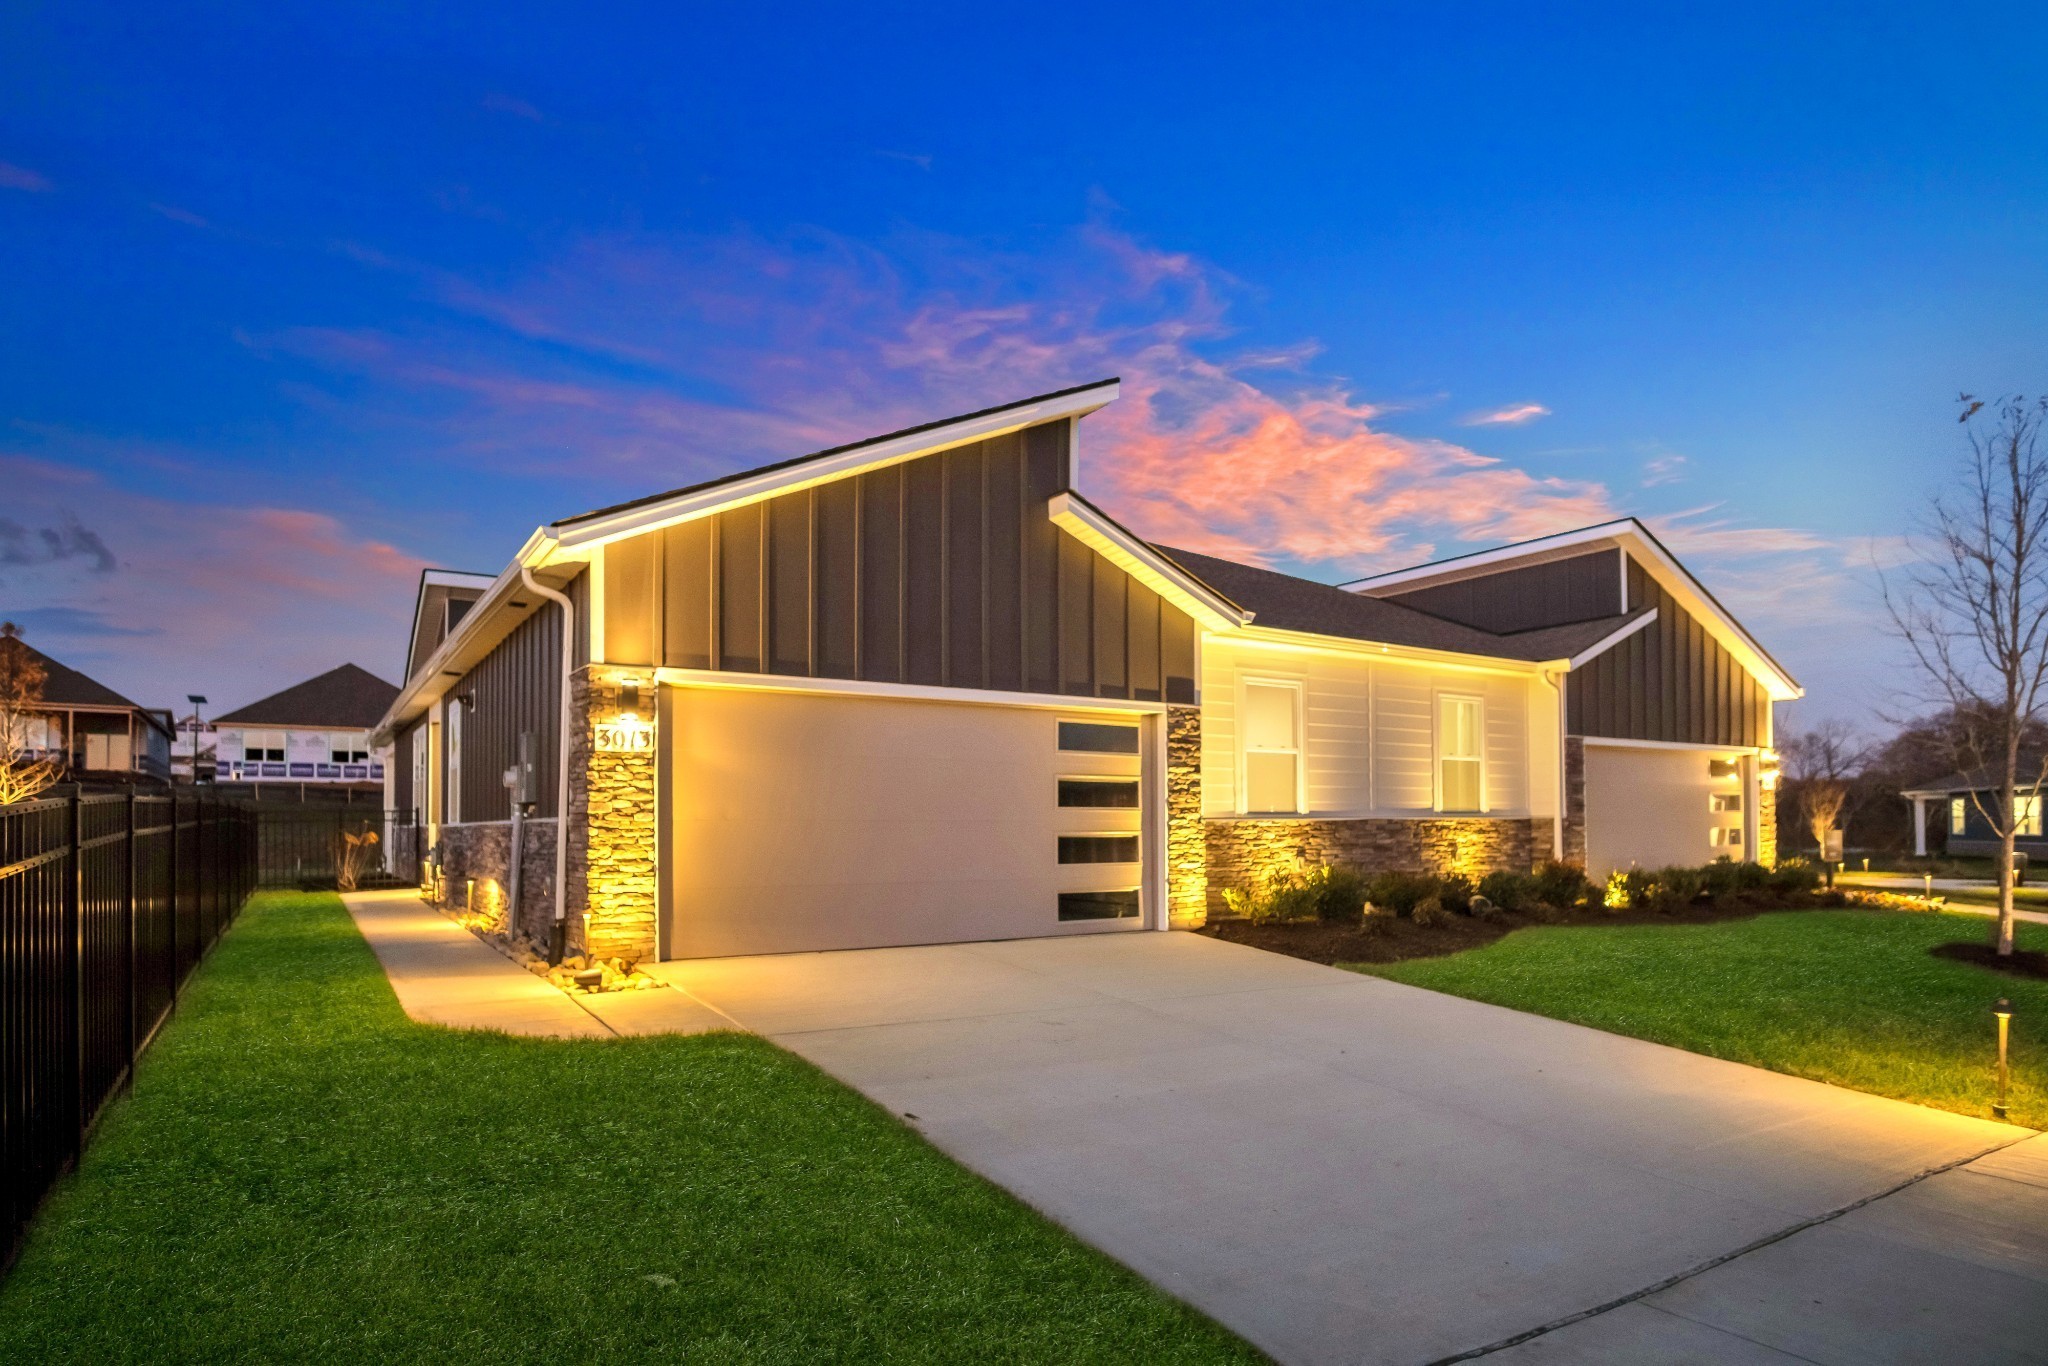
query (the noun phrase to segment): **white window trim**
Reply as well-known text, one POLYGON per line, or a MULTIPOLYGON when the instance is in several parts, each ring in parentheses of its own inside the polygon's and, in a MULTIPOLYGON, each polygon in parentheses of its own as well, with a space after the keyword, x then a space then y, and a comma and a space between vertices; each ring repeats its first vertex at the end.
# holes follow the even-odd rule
POLYGON ((1487 700, 1484 695, 1449 689, 1435 689, 1432 693, 1432 768, 1433 808, 1436 813, 1453 816, 1490 814, 1490 775, 1487 754, 1487 700), (1476 728, 1479 771, 1479 805, 1476 811, 1445 811, 1441 764, 1444 760, 1442 728, 1443 704, 1446 700, 1471 701, 1478 707, 1478 722, 1476 728))
POLYGON ((1308 813, 1307 790, 1308 759, 1306 739, 1305 676, 1240 671, 1235 680, 1234 712, 1235 788, 1235 810, 1237 815, 1257 817, 1304 815, 1308 813), (1248 688, 1254 686, 1276 687, 1291 690, 1294 702, 1295 767, 1296 787, 1294 809, 1290 812, 1251 811, 1248 799, 1248 749, 1245 742, 1248 688))

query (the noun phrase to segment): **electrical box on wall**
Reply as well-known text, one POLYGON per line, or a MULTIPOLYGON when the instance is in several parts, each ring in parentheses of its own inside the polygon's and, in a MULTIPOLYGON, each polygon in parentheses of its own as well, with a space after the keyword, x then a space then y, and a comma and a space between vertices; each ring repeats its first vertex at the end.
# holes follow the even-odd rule
POLYGON ((532 807, 538 800, 538 782, 533 752, 534 748, 532 732, 522 731, 517 738, 517 757, 514 766, 507 771, 507 784, 511 791, 511 800, 515 806, 532 807))

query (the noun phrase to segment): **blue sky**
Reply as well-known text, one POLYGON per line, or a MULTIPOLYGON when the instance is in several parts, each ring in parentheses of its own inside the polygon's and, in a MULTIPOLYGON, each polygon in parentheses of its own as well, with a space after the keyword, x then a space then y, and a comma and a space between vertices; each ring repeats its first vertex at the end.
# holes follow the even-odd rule
POLYGON ((1130 378, 1123 401, 1089 421, 1084 486, 1150 534, 1333 579, 1629 512, 1647 517, 1810 687, 1803 714, 1867 715, 1889 692, 1870 564, 1896 560, 1911 511, 1959 453, 1952 398, 2048 385, 2048 170, 2039 61, 2048 22, 2029 7, 1710 12, 1660 19, 1630 7, 1037 7, 1007 16, 950 7, 536 9, 499 5, 12 9, 0 24, 0 601, 41 646, 153 705, 199 690, 230 706, 347 659, 395 676, 418 567, 499 568, 535 523, 729 469, 1115 372, 1130 378))

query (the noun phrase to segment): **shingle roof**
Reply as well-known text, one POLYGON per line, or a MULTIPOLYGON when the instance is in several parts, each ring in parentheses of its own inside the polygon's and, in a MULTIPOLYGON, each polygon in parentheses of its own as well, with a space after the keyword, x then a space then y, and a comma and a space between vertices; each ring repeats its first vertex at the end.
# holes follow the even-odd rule
POLYGON ((95 680, 59 662, 22 641, 21 646, 44 667, 47 676, 43 688, 43 703, 54 706, 95 706, 136 708, 137 704, 95 680))
MULTIPOLYGON (((2002 766, 1985 765, 1977 768, 1952 772, 1932 781, 1909 784, 1901 790, 1906 793, 1931 793, 1954 794, 2001 789, 2003 782, 2002 766)), ((2019 766, 2018 791, 2033 791, 2032 775, 2040 771, 2043 764, 2037 759, 2023 757, 2019 766)))
POLYGON ((376 726, 400 689, 353 664, 345 664, 299 684, 215 718, 215 724, 272 725, 369 729, 376 726))
POLYGON ((1153 547, 1217 591, 1254 614, 1254 625, 1376 643, 1528 661, 1570 658, 1650 610, 1512 634, 1498 634, 1454 622, 1380 598, 1369 597, 1315 581, 1166 546, 1153 547))

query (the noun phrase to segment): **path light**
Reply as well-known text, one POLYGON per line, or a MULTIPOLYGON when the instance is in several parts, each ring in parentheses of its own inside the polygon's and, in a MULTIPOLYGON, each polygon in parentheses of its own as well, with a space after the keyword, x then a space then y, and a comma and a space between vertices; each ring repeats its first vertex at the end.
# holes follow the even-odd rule
POLYGON ((1994 1118, 2005 1121, 2008 1116, 2008 1085, 2009 1081, 2008 1052, 2009 1023, 2012 1013, 2009 998, 2000 998, 1994 1006, 1993 1011, 1998 1023, 1998 1084, 1997 1099, 1993 1107, 1994 1118))
POLYGON ((1932 901, 1932 871, 1923 874, 1925 890, 1924 895, 1931 907, 1932 901))

